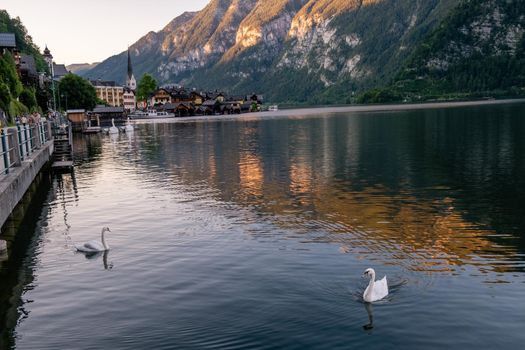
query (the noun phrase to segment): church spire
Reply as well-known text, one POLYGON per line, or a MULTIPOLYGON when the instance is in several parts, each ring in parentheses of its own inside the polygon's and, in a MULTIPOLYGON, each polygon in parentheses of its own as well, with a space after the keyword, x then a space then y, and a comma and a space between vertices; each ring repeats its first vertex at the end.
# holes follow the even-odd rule
POLYGON ((127 74, 126 87, 134 91, 134 89, 135 91, 137 86, 136 80, 133 74, 130 52, 129 47, 128 48, 127 55, 128 61, 127 74))
POLYGON ((133 77, 133 72, 132 68, 130 52, 128 47, 127 57, 128 59, 128 64, 127 69, 128 75, 128 79, 131 79, 132 75, 133 77))

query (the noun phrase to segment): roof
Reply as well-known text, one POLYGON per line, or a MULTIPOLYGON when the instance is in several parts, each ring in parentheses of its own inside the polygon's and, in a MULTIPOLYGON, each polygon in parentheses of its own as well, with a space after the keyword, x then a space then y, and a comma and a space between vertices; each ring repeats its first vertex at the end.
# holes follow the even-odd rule
POLYGON ((102 106, 98 106, 93 109, 94 114, 95 113, 101 113, 99 114, 108 113, 123 113, 124 111, 124 107, 114 107, 108 106, 110 107, 102 106))
POLYGON ((166 88, 158 88, 158 89, 154 91, 153 95, 155 95, 160 92, 163 91, 167 94, 169 95, 171 93, 170 89, 166 88))
POLYGON ((216 99, 220 96, 224 97, 225 95, 221 92, 210 92, 206 93, 208 99, 216 99))
POLYGON ((213 106, 217 103, 216 102, 215 100, 207 100, 203 102, 202 105, 203 106, 213 106))
POLYGON ((0 33, 0 47, 5 48, 16 48, 16 43, 15 34, 13 33, 0 33))
POLYGON ((190 97, 191 96, 184 91, 170 91, 170 94, 172 97, 183 98, 189 99, 190 97))
POLYGON ((55 64, 53 65, 54 75, 56 77, 61 77, 66 75, 69 73, 64 64, 55 64))
POLYGON ((66 114, 67 112, 67 114, 76 113, 85 113, 85 110, 83 109, 75 109, 73 110, 67 110, 66 114))
POLYGON ((164 105, 163 104, 163 109, 166 110, 178 109, 179 107, 183 107, 187 109, 192 108, 191 104, 187 104, 182 102, 177 102, 179 103, 168 103, 164 105))
POLYGON ((20 67, 21 71, 26 71, 30 74, 35 75, 37 75, 37 72, 35 60, 33 56, 29 55, 21 55, 20 58, 20 67))
POLYGON ((94 86, 114 87, 117 85, 115 81, 110 81, 94 80, 90 80, 90 83, 94 86))
POLYGON ((242 101, 246 100, 246 96, 236 95, 228 97, 227 101, 242 101))

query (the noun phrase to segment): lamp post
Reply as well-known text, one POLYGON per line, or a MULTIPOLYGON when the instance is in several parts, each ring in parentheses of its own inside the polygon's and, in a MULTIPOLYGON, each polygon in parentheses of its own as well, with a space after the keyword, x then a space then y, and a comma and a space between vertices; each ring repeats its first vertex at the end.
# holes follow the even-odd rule
POLYGON ((62 110, 61 105, 61 97, 63 97, 63 95, 60 91, 60 87, 58 84, 57 88, 57 92, 58 104, 58 108, 60 112, 62 110))
POLYGON ((62 96, 60 97, 65 98, 65 105, 66 111, 67 113, 68 107, 68 98, 67 93, 64 93, 60 95, 62 96))
POLYGON ((50 66, 51 74, 52 89, 53 101, 53 108, 55 112, 56 110, 56 101, 55 88, 54 71, 53 63, 51 62, 50 66))

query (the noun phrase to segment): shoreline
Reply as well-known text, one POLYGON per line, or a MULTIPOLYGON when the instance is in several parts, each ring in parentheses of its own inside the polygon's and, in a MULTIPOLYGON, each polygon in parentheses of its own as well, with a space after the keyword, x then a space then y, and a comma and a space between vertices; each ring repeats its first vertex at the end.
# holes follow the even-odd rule
POLYGON ((137 119, 133 121, 138 124, 155 122, 184 123, 192 122, 215 121, 251 120, 262 119, 266 119, 288 117, 304 117, 322 114, 355 113, 380 112, 388 112, 453 108, 496 105, 525 103, 525 98, 521 99, 491 100, 452 102, 440 102, 401 104, 356 105, 341 106, 333 107, 308 107, 285 109, 274 111, 252 112, 243 114, 229 115, 196 116, 169 118, 145 119, 137 119))

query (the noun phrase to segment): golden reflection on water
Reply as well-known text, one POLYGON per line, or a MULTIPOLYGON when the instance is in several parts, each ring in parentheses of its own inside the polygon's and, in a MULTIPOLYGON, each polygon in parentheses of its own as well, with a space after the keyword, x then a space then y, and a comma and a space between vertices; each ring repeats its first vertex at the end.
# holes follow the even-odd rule
POLYGON ((241 154, 239 164, 239 185, 245 195, 252 197, 261 196, 263 192, 263 168, 261 160, 254 154, 245 153, 241 154))
POLYGON ((499 245, 488 238, 498 233, 465 219, 464 213, 456 208, 454 198, 446 197, 427 200, 405 192, 398 193, 387 188, 377 186, 364 188, 358 192, 346 192, 315 180, 315 171, 303 157, 291 158, 288 175, 288 188, 264 181, 262 161, 254 154, 241 156, 238 171, 240 175, 239 189, 225 192, 242 194, 234 198, 240 203, 254 205, 274 218, 274 222, 285 228, 304 234, 303 241, 340 244, 340 251, 369 259, 379 254, 384 262, 399 264, 410 270, 432 272, 453 272, 465 264, 477 266, 481 272, 495 272, 500 273, 513 271, 514 261, 519 252, 515 248, 499 245))
MULTIPOLYGON (((436 181, 429 187, 414 185, 419 179, 412 175, 420 165, 406 154, 407 150, 416 154, 426 147, 439 147, 431 136, 424 145, 405 145, 406 129, 394 140, 383 140, 392 134, 390 130, 383 130, 372 120, 369 125, 350 118, 345 125, 331 125, 328 119, 321 119, 313 126, 292 120, 282 128, 265 130, 256 122, 209 124, 168 125, 143 126, 142 138, 130 145, 142 149, 148 149, 160 142, 172 176, 187 184, 190 192, 192 184, 205 182, 213 195, 226 202, 233 201, 256 210, 273 223, 288 231, 290 237, 299 237, 302 242, 337 244, 341 253, 354 255, 363 259, 379 260, 386 264, 397 264, 414 271, 435 272, 453 272, 471 267, 482 273, 506 273, 525 269, 519 250, 513 243, 506 244, 505 232, 498 232, 487 225, 471 221, 469 211, 462 201, 462 194, 436 181), (387 143, 392 146, 372 156, 379 158, 373 165, 380 171, 388 172, 390 166, 397 166, 397 179, 395 185, 365 180, 376 171, 366 169, 368 152, 387 143), (345 169, 345 178, 339 179, 335 172, 345 169)), ((480 144, 461 145, 465 150, 465 159, 479 151, 480 144)), ((428 172, 419 177, 433 180, 442 175, 428 172)), ((146 152, 134 152, 144 157, 146 152)), ((507 141, 502 146, 511 148, 507 141)), ((474 164, 474 170, 483 171, 474 164)))

